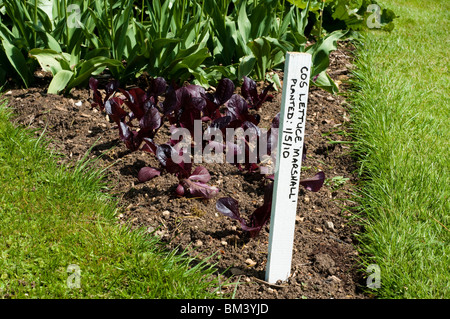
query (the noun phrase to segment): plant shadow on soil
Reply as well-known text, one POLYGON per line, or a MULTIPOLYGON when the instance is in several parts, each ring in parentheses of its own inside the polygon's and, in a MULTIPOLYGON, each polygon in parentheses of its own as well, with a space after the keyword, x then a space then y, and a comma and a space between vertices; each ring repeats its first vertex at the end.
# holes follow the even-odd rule
MULTIPOLYGON (((178 179, 167 173, 145 183, 138 183, 137 174, 140 168, 146 166, 159 167, 158 162, 153 155, 140 151, 131 153, 120 140, 115 125, 89 103, 90 93, 88 89, 76 89, 68 96, 46 95, 48 79, 41 79, 41 85, 27 89, 13 88, 4 95, 15 112, 15 123, 35 129, 38 136, 45 129, 45 136, 49 141, 49 146, 64 155, 59 163, 72 164, 82 158, 94 144, 89 156, 98 159, 96 166, 108 167, 107 174, 112 190, 120 199, 121 212, 116 219, 119 224, 130 224, 132 228, 144 227, 150 232, 155 232, 171 248, 193 248, 191 254, 204 258, 213 255, 211 261, 230 283, 239 281, 234 298, 264 299, 335 298, 370 298, 363 290, 363 276, 358 267, 355 234, 361 231, 360 226, 348 221, 355 203, 350 199, 357 180, 354 173, 356 166, 349 147, 344 143, 330 144, 328 139, 343 141, 350 139, 342 131, 348 130, 348 119, 344 96, 333 95, 314 87, 310 87, 305 137, 308 158, 303 162, 302 178, 311 177, 320 170, 325 172, 327 179, 340 176, 349 179, 337 189, 327 183, 317 194, 301 189, 299 194, 292 266, 292 273, 288 281, 280 285, 270 285, 263 282, 267 258, 269 225, 265 226, 257 238, 250 239, 241 230, 238 222, 220 215, 215 209, 216 199, 222 197, 230 196, 239 201, 242 215, 247 216, 263 202, 263 177, 259 173, 247 174, 241 172, 232 164, 203 164, 211 173, 211 183, 220 189, 219 197, 208 200, 193 198, 177 197, 174 192, 178 179)), ((341 92, 346 90, 345 82, 350 76, 353 47, 344 41, 336 51, 331 54, 329 74, 340 86, 341 92)), ((272 119, 279 111, 281 100, 281 92, 272 91, 273 100, 264 104, 259 112, 261 119, 260 127, 268 128, 272 119)), ((169 139, 167 122, 164 129, 166 134, 159 134, 162 144, 169 139)), ((223 293, 233 293, 235 287, 231 284, 223 289, 223 293)), ((265 83, 258 83, 259 91, 265 83)))

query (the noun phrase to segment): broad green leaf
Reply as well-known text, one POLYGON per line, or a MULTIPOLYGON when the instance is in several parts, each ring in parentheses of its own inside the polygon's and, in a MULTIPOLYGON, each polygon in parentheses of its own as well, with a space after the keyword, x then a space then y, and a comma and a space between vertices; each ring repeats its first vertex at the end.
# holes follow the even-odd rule
POLYGON ((226 61, 227 65, 232 63, 233 57, 235 53, 236 49, 236 45, 238 44, 237 35, 236 25, 234 21, 233 21, 228 17, 226 17, 226 34, 229 35, 225 37, 226 41, 221 44, 225 45, 225 47, 224 47, 226 54, 226 61))
POLYGON ((238 79, 238 71, 236 67, 238 67, 237 63, 234 65, 222 66, 218 65, 214 65, 205 69, 205 78, 207 78, 210 84, 215 85, 216 85, 219 80, 224 77, 228 78, 233 81, 238 79))
POLYGON ((114 32, 115 39, 114 40, 114 52, 113 58, 118 60, 122 60, 124 50, 126 46, 127 36, 127 32, 130 24, 129 23, 130 15, 132 7, 132 2, 129 2, 129 4, 125 10, 119 15, 118 14, 119 19, 118 20, 117 25, 113 24, 115 29, 114 32))
POLYGON ((248 44, 247 43, 250 39, 251 33, 250 35, 251 29, 251 23, 247 15, 246 8, 247 4, 247 0, 244 0, 239 7, 238 19, 237 22, 239 34, 241 35, 244 44, 248 44))
POLYGON ((42 9, 38 7, 37 16, 38 14, 38 20, 42 25, 46 32, 51 32, 52 28, 52 24, 46 12, 42 10, 42 9))
POLYGON ((323 89, 333 94, 338 93, 339 89, 336 84, 325 71, 322 71, 313 82, 311 79, 311 81, 314 85, 323 89))
POLYGON ((51 72, 54 76, 62 70, 69 70, 67 61, 60 63, 65 60, 64 56, 60 53, 50 49, 34 49, 29 52, 30 56, 37 59, 39 63, 43 70, 47 72, 51 72))
POLYGON ((109 48, 99 47, 101 48, 97 48, 90 50, 85 54, 84 59, 85 60, 89 60, 95 57, 101 56, 108 57, 109 57, 109 48))
POLYGON ((278 5, 277 1, 258 1, 258 4, 253 8, 249 17, 250 22, 251 26, 250 40, 265 36, 269 36, 277 18, 276 13, 276 6, 278 5))
POLYGON ((77 71, 75 77, 71 80, 67 86, 66 91, 67 92, 74 87, 79 85, 83 83, 98 69, 106 66, 120 67, 124 68, 121 62, 117 60, 111 59, 101 56, 85 61, 81 62, 77 67, 77 71))
POLYGON ((252 51, 253 55, 256 59, 256 76, 258 80, 264 80, 265 76, 265 73, 269 66, 270 55, 271 51, 271 47, 268 41, 264 38, 258 38, 248 43, 248 45, 252 51))
POLYGON ((95 23, 97 32, 98 34, 99 46, 111 48, 111 37, 110 30, 102 19, 97 12, 89 8, 89 11, 95 23))
POLYGON ((62 50, 58 42, 51 34, 47 32, 41 27, 37 25, 27 22, 26 24, 33 30, 37 33, 44 43, 46 48, 48 48, 57 52, 62 52, 62 50))
POLYGON ((306 52, 312 54, 312 61, 313 69, 310 76, 315 76, 328 68, 329 64, 329 56, 331 52, 337 49, 337 41, 345 36, 349 32, 342 30, 337 30, 328 35, 317 42, 306 50, 306 52))
POLYGON ((167 39, 169 38, 161 38, 163 39, 158 39, 152 42, 152 49, 157 52, 162 50, 165 47, 173 47, 181 41, 181 39, 177 38, 167 39))
MULTIPOLYGON (((284 16, 281 22, 278 32, 278 37, 282 37, 283 35, 287 33, 290 26, 291 18, 293 15, 295 8, 296 7, 291 7, 291 8, 288 13, 284 16)), ((278 22, 277 23, 278 25, 278 22)))
POLYGON ((266 75, 266 79, 268 82, 273 84, 274 89, 278 92, 279 87, 281 89, 282 87, 280 79, 277 72, 272 74, 267 73, 266 75))
POLYGON ((9 61, 21 78, 26 87, 28 87, 30 83, 31 77, 32 76, 22 52, 8 41, 2 38, 2 44, 6 55, 9 61))
POLYGON ((75 46, 72 51, 70 55, 70 68, 71 70, 74 69, 79 62, 81 57, 81 46, 75 46))
POLYGON ((65 88, 72 78, 74 74, 73 72, 66 70, 61 70, 54 76, 48 88, 47 93, 50 94, 57 94, 63 90, 65 88))
POLYGON ((83 43, 85 38, 83 36, 83 32, 82 28, 78 27, 76 28, 69 28, 69 42, 66 50, 68 51, 66 52, 72 52, 76 47, 80 47, 83 43))
POLYGON ((14 38, 15 37, 14 34, 2 23, 0 23, 0 37, 9 41, 10 43, 14 38))
POLYGON ((188 55, 180 60, 180 62, 178 63, 173 67, 169 69, 168 70, 170 74, 176 74, 177 71, 181 69, 195 69, 201 65, 205 59, 209 57, 210 55, 207 48, 202 48, 195 52, 195 53, 188 55))
POLYGON ((298 9, 297 11, 297 15, 296 26, 297 30, 300 35, 305 36, 304 33, 306 27, 308 23, 308 16, 310 11, 311 11, 310 3, 309 1, 305 8, 301 11, 300 16, 298 13, 298 9))
MULTIPOLYGON (((310 5, 310 9, 311 11, 315 11, 320 10, 321 6, 321 0, 288 0, 288 1, 301 9, 305 9, 308 5, 310 5)), ((323 1, 328 2, 332 1, 334 0, 325 0, 323 1)))
POLYGON ((178 31, 175 35, 175 37, 180 38, 182 39, 181 43, 185 46, 182 48, 186 48, 198 43, 196 41, 196 36, 197 26, 198 22, 195 20, 191 20, 180 29, 178 31))
POLYGON ((177 70, 185 66, 189 68, 193 69, 200 65, 208 56, 209 58, 209 53, 207 53, 207 48, 200 49, 198 44, 184 50, 179 50, 175 58, 171 62, 164 70, 164 72, 168 72, 170 74, 174 74, 173 69, 177 70))
POLYGON ((87 40, 89 41, 94 48, 98 48, 100 46, 99 41, 99 40, 96 34, 87 28, 85 24, 81 22, 79 22, 80 28, 81 28, 86 39, 87 40))
POLYGON ((256 58, 252 55, 248 55, 241 58, 240 61, 238 68, 238 79, 241 80, 244 76, 248 76, 253 70, 256 62, 256 58))
POLYGON ((34 47, 33 38, 33 33, 28 31, 29 29, 26 24, 26 21, 32 21, 32 19, 28 12, 25 4, 18 0, 13 0, 4 3, 7 15, 12 20, 14 27, 12 31, 16 34, 16 37, 21 37, 25 40, 27 48, 34 47))

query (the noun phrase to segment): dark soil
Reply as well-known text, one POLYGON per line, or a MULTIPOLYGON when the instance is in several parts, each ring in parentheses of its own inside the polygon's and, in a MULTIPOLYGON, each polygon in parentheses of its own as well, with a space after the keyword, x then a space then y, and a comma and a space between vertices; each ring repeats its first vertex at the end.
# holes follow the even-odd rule
MULTIPOLYGON (((119 140, 117 128, 103 114, 89 104, 90 92, 86 89, 76 89, 67 97, 46 94, 46 79, 39 87, 25 89, 12 89, 5 94, 14 110, 16 123, 35 129, 38 136, 45 129, 45 135, 50 141, 50 147, 63 154, 61 163, 75 163, 95 144, 89 156, 93 158, 103 154, 96 165, 108 167, 107 174, 112 186, 111 192, 120 197, 121 212, 117 217, 117 223, 130 223, 133 228, 143 227, 150 232, 155 232, 170 247, 193 248, 192 253, 204 258, 215 254, 210 261, 217 264, 218 272, 225 272, 223 280, 240 283, 235 293, 235 298, 369 298, 359 289, 362 278, 358 270, 356 243, 354 236, 361 229, 348 221, 355 203, 350 200, 356 180, 354 173, 355 167, 348 144, 329 142, 350 140, 346 134, 349 120, 344 97, 332 95, 313 86, 310 90, 306 131, 307 158, 303 163, 302 177, 311 177, 321 169, 326 175, 328 181, 318 193, 301 190, 299 195, 292 268, 292 274, 287 282, 274 285, 263 282, 267 259, 269 225, 265 226, 257 238, 251 240, 241 230, 237 222, 221 215, 215 209, 216 199, 206 200, 195 198, 177 197, 174 192, 178 180, 172 175, 165 174, 145 183, 138 183, 137 175, 140 168, 146 166, 159 166, 152 154, 139 151, 131 154, 119 140)), ((220 197, 232 196, 240 202, 241 211, 245 216, 261 205, 263 196, 262 177, 259 173, 245 174, 230 164, 203 164, 213 176, 210 183, 220 188, 220 197)), ((345 91, 345 82, 348 78, 351 65, 351 47, 347 44, 341 44, 340 48, 332 54, 329 75, 339 82, 341 91, 345 91)), ((273 91, 273 102, 266 102, 260 111, 262 122, 261 127, 269 127, 271 120, 279 111, 282 93, 273 91)), ((235 289, 234 285, 224 286, 223 293, 231 293, 235 289)), ((163 143, 170 137, 159 132, 163 143)), ((260 89, 265 84, 259 83, 260 89)))

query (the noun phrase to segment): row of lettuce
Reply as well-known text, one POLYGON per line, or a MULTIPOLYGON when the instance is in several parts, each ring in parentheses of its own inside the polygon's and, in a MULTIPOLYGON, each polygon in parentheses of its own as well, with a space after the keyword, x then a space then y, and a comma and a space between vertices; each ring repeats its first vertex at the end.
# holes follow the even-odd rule
POLYGON ((140 1, 80 0, 49 1, 51 6, 46 11, 41 1, 0 0, 0 86, 9 80, 21 82, 26 88, 33 85, 35 71, 41 69, 52 74, 53 78, 48 89, 49 93, 69 92, 73 87, 86 86, 90 77, 106 73, 123 83, 133 81, 144 72, 151 77, 161 77, 180 84, 186 81, 206 87, 216 84, 223 77, 240 82, 245 76, 278 84, 276 73, 267 72, 282 67, 286 51, 310 52, 313 57, 312 84, 333 92, 338 89, 326 72, 329 62, 329 53, 336 49, 337 40, 351 37, 355 31, 367 28, 369 19, 378 18, 379 27, 389 30, 393 28, 394 12, 382 9, 371 0, 292 0, 288 1, 268 0, 144 0, 140 1))

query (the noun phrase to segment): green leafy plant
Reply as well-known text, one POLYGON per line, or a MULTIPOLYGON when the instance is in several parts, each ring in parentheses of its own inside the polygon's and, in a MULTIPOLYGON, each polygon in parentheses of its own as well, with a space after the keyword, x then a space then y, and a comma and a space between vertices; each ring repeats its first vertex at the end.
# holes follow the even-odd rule
POLYGON ((52 73, 53 78, 48 88, 48 93, 53 94, 57 94, 65 89, 67 92, 74 87, 86 83, 91 75, 97 73, 106 66, 119 68, 123 66, 119 61, 102 56, 98 56, 85 60, 78 61, 74 66, 70 64, 72 56, 66 53, 59 53, 53 50, 47 49, 34 49, 30 51, 30 56, 37 59, 43 70, 52 73))
POLYGON ((329 187, 333 190, 336 190, 342 187, 349 179, 342 176, 333 176, 335 177, 325 179, 324 184, 325 185, 329 187))
MULTIPOLYGON (((24 2, 16 0, 0 1, 0 13, 5 16, 0 18, 0 31, 1 45, 0 49, 2 53, 0 56, 1 59, 0 64, 6 71, 3 75, 5 77, 7 72, 16 73, 21 79, 27 88, 32 80, 33 61, 27 58, 27 54, 30 49, 42 45, 58 47, 58 43, 52 36, 46 33, 46 30, 49 26, 48 16, 45 20, 46 15, 37 5, 37 1, 24 2), (38 21, 42 21, 40 26, 38 21)), ((0 78, 0 81, 4 82, 6 78, 0 78)))
POLYGON ((373 13, 371 7, 380 9, 375 13, 380 15, 379 25, 378 28, 387 31, 391 31, 394 27, 393 21, 396 17, 395 13, 391 10, 382 7, 374 0, 288 0, 289 2, 302 9, 306 8, 309 4, 310 11, 314 13, 314 33, 320 37, 322 31, 327 32, 331 32, 339 29, 344 30, 365 30, 369 28, 367 21, 373 13))
MULTIPOLYGON (((48 92, 67 92, 76 85, 85 85, 89 71, 94 75, 105 72, 123 83, 133 80, 145 72, 151 77, 162 77, 181 86, 186 81, 206 87, 216 84, 223 77, 240 82, 247 75, 259 81, 267 80, 275 84, 280 81, 274 76, 267 77, 267 71, 282 68, 287 51, 307 52, 313 54, 312 84, 334 93, 338 89, 326 72, 329 62, 329 54, 336 49, 337 40, 350 36, 349 30, 357 29, 353 20, 356 16, 361 23, 370 12, 365 11, 373 1, 363 0, 298 1, 256 0, 169 0, 143 0, 139 2, 128 0, 115 1, 107 0, 70 0, 53 2, 52 19, 39 7, 38 1, 0 0, 0 64, 4 71, 0 71, 0 81, 4 82, 7 74, 17 74, 26 87, 33 81, 33 73, 40 65, 44 70, 51 69, 54 78, 48 92), (45 61, 51 59, 51 66, 45 67, 45 61), (307 47, 308 39, 314 44, 307 47)), ((389 25, 393 18, 391 11, 382 10, 382 23, 389 25)))

